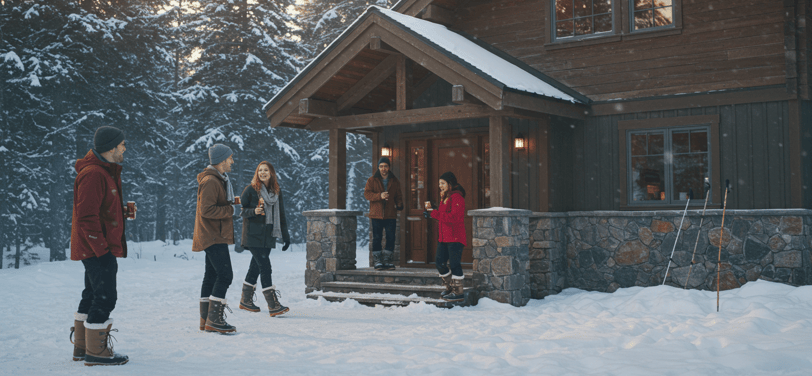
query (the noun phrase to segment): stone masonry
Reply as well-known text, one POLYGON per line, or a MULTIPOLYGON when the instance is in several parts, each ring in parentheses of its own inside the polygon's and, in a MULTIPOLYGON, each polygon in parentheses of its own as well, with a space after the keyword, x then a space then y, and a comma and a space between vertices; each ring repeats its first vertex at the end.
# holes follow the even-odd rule
POLYGON ((479 298, 486 297, 496 301, 522 307, 527 304, 531 296, 531 291, 529 245, 530 241, 529 222, 530 211, 526 210, 499 208, 468 211, 468 215, 473 217, 473 285, 479 298))
POLYGON ((336 270, 352 270, 356 268, 356 237, 357 217, 361 215, 361 211, 356 211, 329 209, 302 212, 307 219, 307 241, 306 248, 307 268, 305 272, 306 293, 321 289, 321 283, 334 281, 336 270))
MULTIPOLYGON (((769 210, 727 210, 722 232, 722 210, 707 210, 700 229, 701 210, 689 210, 682 227, 666 283, 671 286, 684 287, 690 269, 689 289, 716 290, 716 267, 721 240, 721 289, 737 288, 749 281, 760 279, 796 285, 812 285, 812 259, 809 252, 812 247, 812 210, 799 209, 769 210), (698 234, 699 240, 694 258, 695 264, 691 268, 691 260, 698 234)), ((566 255, 568 286, 594 291, 612 292, 622 287, 662 285, 664 275, 678 232, 682 211, 639 211, 635 212, 568 212, 566 255)))
POLYGON ((567 263, 566 259, 567 239, 566 227, 567 223, 567 213, 533 213, 529 219, 529 226, 530 240, 529 251, 530 267, 529 272, 530 280, 531 298, 538 299, 561 292, 566 287, 567 279, 567 263))

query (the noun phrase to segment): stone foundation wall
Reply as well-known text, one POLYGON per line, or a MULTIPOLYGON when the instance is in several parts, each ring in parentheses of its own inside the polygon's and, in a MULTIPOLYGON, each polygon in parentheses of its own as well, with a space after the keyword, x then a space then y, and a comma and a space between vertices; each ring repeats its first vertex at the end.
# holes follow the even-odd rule
POLYGON ((530 242, 529 227, 529 216, 531 212, 527 210, 509 209, 500 208, 468 211, 468 215, 473 217, 473 284, 480 299, 486 297, 499 302, 520 306, 525 306, 531 297, 529 247, 530 242))
POLYGON ((529 219, 529 273, 531 297, 535 299, 541 299, 548 295, 556 294, 566 288, 567 276, 566 250, 567 246, 567 213, 533 213, 529 219))
MULTIPOLYGON (((707 210, 703 221, 700 210, 689 210, 682 227, 666 283, 673 286, 684 287, 690 270, 689 288, 716 290, 716 267, 721 237, 721 289, 736 288, 747 282, 762 279, 796 285, 812 285, 812 259, 809 254, 812 247, 812 211, 801 209, 773 210, 727 210, 722 231, 722 210, 707 210), (691 268, 691 259, 698 234, 699 240, 694 258, 695 264, 691 268)), ((588 290, 612 292, 621 287, 658 285, 662 283, 682 216, 682 211, 641 211, 637 212, 568 212, 566 257, 567 269, 567 287, 575 287, 588 290)))
POLYGON ((303 212, 307 220, 307 240, 306 249, 307 267, 305 273, 306 293, 321 289, 321 283, 334 281, 336 270, 352 270, 356 268, 356 238, 357 216, 361 215, 361 211, 335 210, 316 210, 303 212))

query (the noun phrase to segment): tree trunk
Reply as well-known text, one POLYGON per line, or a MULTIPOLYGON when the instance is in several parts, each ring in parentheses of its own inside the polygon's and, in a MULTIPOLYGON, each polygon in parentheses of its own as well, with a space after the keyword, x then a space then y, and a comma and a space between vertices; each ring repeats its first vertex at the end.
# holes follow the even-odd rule
POLYGON ((161 183, 158 186, 156 190, 156 204, 157 202, 155 225, 156 238, 161 241, 166 242, 167 238, 166 229, 166 207, 165 203, 167 202, 166 191, 166 185, 161 183))
POLYGON ((61 154, 57 153, 53 155, 51 169, 53 180, 50 189, 50 201, 49 205, 50 219, 49 245, 50 251, 50 261, 64 261, 66 258, 65 249, 62 245, 65 238, 65 230, 64 226, 65 220, 63 198, 63 191, 65 186, 63 176, 61 173, 62 165, 62 158, 61 154))
POLYGON ((17 231, 15 235, 16 247, 15 268, 15 269, 19 269, 20 260, 21 254, 21 235, 19 232, 19 226, 17 226, 18 231, 17 231))

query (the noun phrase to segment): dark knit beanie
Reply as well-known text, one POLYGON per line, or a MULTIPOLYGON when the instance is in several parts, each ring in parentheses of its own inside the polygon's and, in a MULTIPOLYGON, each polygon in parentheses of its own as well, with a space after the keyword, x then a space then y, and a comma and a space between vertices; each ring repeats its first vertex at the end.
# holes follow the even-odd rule
POLYGON ((391 167, 390 159, 387 157, 381 157, 378 162, 378 165, 382 164, 380 163, 385 163, 391 167))
POLYGON ((124 133, 120 129, 110 126, 102 126, 97 129, 94 136, 94 150, 99 153, 104 153, 115 148, 123 141, 125 137, 124 133))
POLYGON ((457 179, 453 173, 451 172, 444 172, 439 178, 447 182, 448 184, 450 189, 458 185, 457 179))
POLYGON ((224 161, 233 154, 232 149, 225 145, 221 144, 215 144, 209 148, 208 152, 211 166, 214 166, 224 161))

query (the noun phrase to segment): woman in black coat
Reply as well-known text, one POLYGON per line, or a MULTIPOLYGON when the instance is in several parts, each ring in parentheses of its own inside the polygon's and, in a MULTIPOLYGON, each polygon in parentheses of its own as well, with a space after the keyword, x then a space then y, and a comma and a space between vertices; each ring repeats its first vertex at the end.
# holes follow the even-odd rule
POLYGON ((290 238, 287 226, 281 190, 278 183, 274 167, 268 161, 263 161, 258 165, 250 185, 245 188, 241 196, 243 226, 241 240, 242 246, 250 251, 253 256, 243 286, 239 308, 258 313, 261 309, 252 303, 258 277, 261 276, 262 292, 267 302, 269 311, 271 317, 285 313, 290 308, 280 305, 279 300, 280 295, 272 282, 272 270, 269 256, 271 249, 275 248, 277 239, 281 238, 284 243, 281 251, 286 251, 290 245, 290 238))

